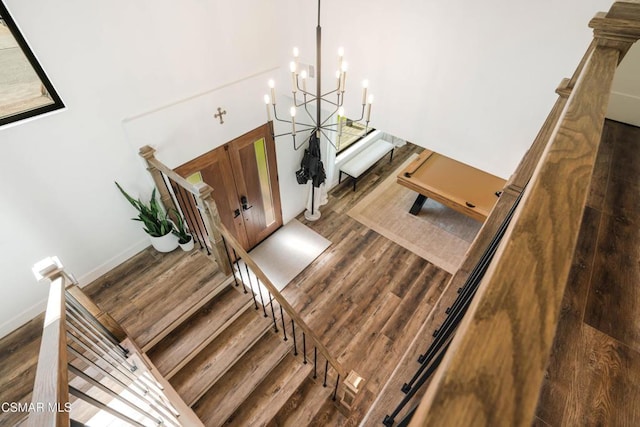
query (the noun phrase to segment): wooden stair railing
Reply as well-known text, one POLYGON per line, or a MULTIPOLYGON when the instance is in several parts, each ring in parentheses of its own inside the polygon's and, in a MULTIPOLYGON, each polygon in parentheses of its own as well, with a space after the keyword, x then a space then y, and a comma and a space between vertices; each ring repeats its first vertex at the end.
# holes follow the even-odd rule
POLYGON ((47 279, 51 281, 48 304, 46 310, 41 344, 27 425, 35 427, 61 427, 85 423, 88 418, 105 413, 130 425, 143 426, 165 425, 172 426, 202 426, 201 422, 167 382, 159 375, 153 365, 112 317, 92 302, 76 284, 75 280, 65 272, 61 263, 56 257, 43 260, 34 266, 34 273, 39 280, 47 279))
POLYGON ((318 372, 322 378, 322 384, 326 387, 331 376, 335 378, 334 390, 331 398, 335 401, 340 396, 338 408, 346 412, 350 410, 364 382, 363 378, 353 371, 348 372, 330 352, 319 337, 300 316, 232 234, 221 222, 215 202, 212 196, 213 189, 205 183, 194 185, 190 183, 155 157, 155 149, 149 146, 143 146, 139 153, 146 161, 166 207, 173 207, 177 205, 169 189, 178 186, 192 196, 199 212, 200 220, 206 225, 206 235, 210 239, 216 261, 221 271, 234 276, 237 287, 241 282, 245 293, 251 292, 257 310, 259 299, 265 317, 271 316, 275 333, 283 332, 283 340, 292 342, 292 349, 295 356, 302 355, 303 363, 314 363, 313 379, 318 378, 318 372), (324 366, 317 366, 319 358, 318 353, 324 360, 324 366), (233 260, 229 253, 234 253, 233 260))
POLYGON ((589 24, 594 30, 594 39, 572 79, 564 79, 557 91, 560 96, 538 137, 507 185, 506 191, 524 191, 522 200, 469 310, 411 421, 411 426, 472 425, 531 425, 559 317, 560 307, 577 239, 616 67, 634 42, 640 37, 640 0, 615 2, 608 13, 599 13, 589 24))

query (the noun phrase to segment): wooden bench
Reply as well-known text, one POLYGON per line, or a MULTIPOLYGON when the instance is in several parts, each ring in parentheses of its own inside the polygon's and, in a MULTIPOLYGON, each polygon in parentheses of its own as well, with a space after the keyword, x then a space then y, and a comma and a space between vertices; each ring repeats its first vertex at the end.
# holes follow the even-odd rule
POLYGON ((382 139, 378 139, 359 152, 340 167, 339 174, 339 183, 341 183, 343 173, 353 179, 353 190, 356 190, 357 179, 366 171, 387 154, 391 152, 390 159, 390 163, 393 158, 393 152, 395 147, 392 143, 382 139))

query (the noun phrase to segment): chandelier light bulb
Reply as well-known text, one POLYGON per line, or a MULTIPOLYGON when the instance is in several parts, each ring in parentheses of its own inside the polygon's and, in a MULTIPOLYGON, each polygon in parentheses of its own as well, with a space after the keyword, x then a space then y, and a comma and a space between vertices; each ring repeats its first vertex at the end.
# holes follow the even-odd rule
POLYGON ((266 110, 267 114, 268 122, 272 121, 271 114, 270 110, 269 105, 271 101, 269 95, 265 94, 264 97, 264 101, 266 106, 266 110))
POLYGON ((343 57, 344 55, 344 49, 343 47, 339 47, 338 50, 338 55, 339 57, 343 57))
POLYGON ((275 106, 276 99, 275 94, 275 83, 273 79, 271 79, 268 81, 268 85, 270 89, 271 96, 270 96, 272 104, 273 105, 275 106))
POLYGON ((341 66, 342 72, 340 76, 339 85, 339 90, 342 94, 345 90, 345 84, 347 67, 347 63, 345 62, 341 64, 341 66))
POLYGON ((297 72, 296 71, 296 64, 293 60, 291 63, 290 61, 290 71, 293 73, 297 72))
POLYGON ((298 58, 299 54, 299 50, 298 47, 293 47, 293 54, 294 58, 298 58))
POLYGON ((306 70, 302 70, 300 74, 300 75, 302 79, 306 79, 307 77, 307 72, 306 70))
POLYGON ((295 120, 296 110, 294 106, 293 105, 290 109, 291 118, 292 130, 292 135, 295 135, 296 133, 295 120))
POLYGON ((367 99, 368 81, 369 80, 364 80, 363 82, 362 101, 362 102, 363 107, 366 103, 367 99))
POLYGON ((370 96, 369 94, 368 101, 369 104, 373 104, 374 98, 373 94, 371 94, 370 96))

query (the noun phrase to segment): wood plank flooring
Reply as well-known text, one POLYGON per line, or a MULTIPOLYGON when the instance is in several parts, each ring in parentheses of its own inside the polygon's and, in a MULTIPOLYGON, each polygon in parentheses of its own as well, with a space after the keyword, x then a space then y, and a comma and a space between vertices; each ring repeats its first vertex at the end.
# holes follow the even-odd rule
POLYGON ((562 426, 584 425, 631 426, 640 424, 640 309, 640 192, 640 129, 624 124, 607 121, 605 127, 573 263, 563 301, 561 315, 545 381, 541 389, 534 425, 562 426))
POLYGON ((366 227, 347 215, 347 211, 360 200, 412 154, 422 150, 418 147, 408 145, 396 151, 392 164, 383 161, 358 181, 358 190, 354 193, 348 181, 334 189, 329 196, 329 203, 321 208, 322 217, 316 222, 306 221, 302 215, 297 219, 335 243, 283 290, 283 294, 313 330, 318 332, 331 352, 335 354, 347 370, 353 369, 367 381, 350 418, 345 417, 327 403, 318 414, 314 425, 354 425, 360 422, 371 404, 386 382, 451 277, 448 273, 366 227))

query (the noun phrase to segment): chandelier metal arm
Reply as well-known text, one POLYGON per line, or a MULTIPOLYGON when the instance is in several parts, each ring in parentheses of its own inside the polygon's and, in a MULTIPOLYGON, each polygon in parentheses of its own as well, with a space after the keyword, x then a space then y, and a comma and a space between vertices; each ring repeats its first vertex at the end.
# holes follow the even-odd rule
MULTIPOLYGON (((274 106, 273 110, 274 112, 274 117, 277 121, 285 123, 291 123, 294 121, 279 118, 277 115, 277 111, 274 106)), ((296 122, 296 125, 306 126, 308 128, 303 130, 307 130, 315 128, 317 126, 314 124, 310 124, 302 122, 296 122)), ((286 135, 291 135, 294 133, 292 132, 288 132, 286 133, 281 134, 277 135, 274 135, 274 137, 286 135)))
POLYGON ((304 106, 305 111, 307 115, 308 115, 312 122, 314 119, 314 118, 308 109, 308 103, 305 103, 304 106))
POLYGON ((338 92, 338 95, 340 95, 339 91, 340 89, 339 87, 326 93, 321 95, 321 98, 323 98, 334 93, 338 92))

